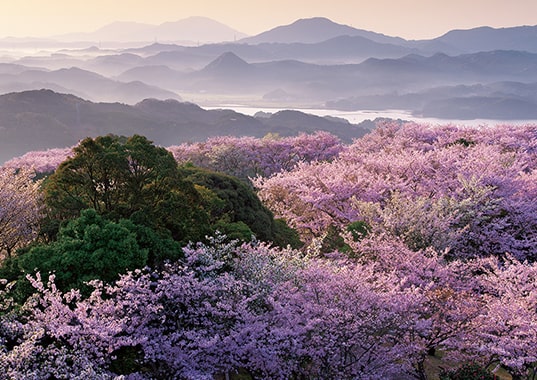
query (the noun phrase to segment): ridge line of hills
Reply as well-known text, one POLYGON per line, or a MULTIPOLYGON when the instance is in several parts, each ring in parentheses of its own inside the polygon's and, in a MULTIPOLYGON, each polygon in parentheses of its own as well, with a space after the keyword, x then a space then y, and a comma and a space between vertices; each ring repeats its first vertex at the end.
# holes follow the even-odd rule
MULTIPOLYGON (((217 134, 241 134, 262 136, 270 132, 279 132, 283 135, 321 128, 335 128, 337 136, 348 139, 362 132, 342 123, 326 125, 326 120, 311 119, 312 128, 302 122, 291 128, 289 120, 276 125, 272 116, 263 120, 225 111, 195 111, 184 105, 192 103, 204 105, 235 104, 262 106, 269 108, 326 108, 350 111, 395 109, 410 112, 414 115, 455 120, 480 119, 507 120, 537 120, 537 25, 495 29, 488 27, 451 31, 435 39, 412 41, 354 28, 318 17, 298 20, 251 37, 240 38, 236 33, 232 42, 203 44, 192 46, 158 42, 130 48, 93 46, 71 47, 20 56, 8 49, 0 60, 0 87, 1 101, 11 106, 0 106, 0 136, 6 158, 31 150, 75 144, 81 136, 107 133, 125 134, 140 133, 157 142, 198 140, 217 134), (77 101, 54 97, 51 92, 33 91, 42 89, 78 96, 77 101), (36 147, 36 137, 44 143, 36 147), (163 110, 153 113, 153 106, 163 110), (37 100, 44 102, 40 110, 37 100)), ((211 20, 197 18, 189 21, 204 25, 211 20)), ((172 27, 177 23, 165 23, 163 27, 172 27)))
POLYGON ((452 54, 468 53, 473 51, 502 50, 508 49, 532 51, 537 52, 537 25, 532 26, 528 25, 497 28, 483 26, 467 29, 455 29, 432 39, 411 40, 353 27, 335 22, 325 17, 316 17, 299 19, 290 24, 278 26, 253 36, 249 36, 215 20, 205 17, 191 17, 155 25, 136 22, 115 22, 104 26, 93 32, 79 33, 72 33, 44 38, 27 37, 29 38, 9 37, 0 38, 0 45, 5 44, 37 45, 55 42, 71 43, 92 41, 97 44, 115 41, 119 43, 153 43, 162 44, 187 43, 188 46, 212 43, 229 42, 254 45, 264 44, 319 43, 341 36, 360 37, 376 43, 395 45, 430 53, 443 51, 452 54))
MULTIPOLYGON (((159 54, 146 58, 134 55, 120 58, 117 64, 126 70, 120 74, 112 77, 99 74, 88 67, 77 67, 50 69, 28 66, 32 62, 0 63, 0 92, 5 93, 47 88, 60 92, 70 93, 92 101, 119 102, 134 104, 146 98, 183 100, 182 94, 221 94, 222 98, 236 94, 248 94, 252 100, 268 102, 280 107, 284 103, 308 103, 340 109, 404 109, 420 114, 431 100, 448 99, 453 97, 470 96, 505 98, 523 101, 529 105, 537 102, 535 87, 537 80, 537 53, 499 50, 451 56, 441 53, 428 56, 408 54, 398 58, 369 58, 360 63, 336 64, 323 65, 290 59, 249 63, 231 51, 224 52, 198 70, 184 71, 171 67, 167 63, 177 57, 159 54), (370 98, 366 103, 359 99, 365 97, 370 98)), ((518 115, 491 115, 482 111, 457 117, 456 112, 452 112, 450 118, 466 118, 516 119, 535 118, 535 113, 529 106, 518 115)), ((93 65, 104 62, 98 59, 91 61, 93 65)))
POLYGON ((182 102, 172 99, 166 100, 146 99, 134 105, 115 103, 96 103, 68 94, 63 94, 44 89, 0 95, 0 163, 27 152, 73 146, 82 138, 110 134, 130 136, 134 134, 144 135, 156 144, 166 146, 186 142, 203 141, 212 136, 243 136, 262 137, 268 134, 276 134, 282 136, 291 136, 319 131, 327 131, 348 142, 365 134, 371 129, 373 123, 352 124, 342 119, 316 116, 297 111, 280 111, 273 114, 265 114, 258 116, 248 116, 228 109, 206 110, 193 103, 182 102))

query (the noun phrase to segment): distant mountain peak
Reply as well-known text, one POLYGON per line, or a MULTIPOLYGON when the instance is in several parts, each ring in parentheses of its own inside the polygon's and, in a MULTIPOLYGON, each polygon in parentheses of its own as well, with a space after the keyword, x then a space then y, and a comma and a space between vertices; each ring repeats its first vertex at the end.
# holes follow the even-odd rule
POLYGON ((317 16, 319 17, 304 18, 298 19, 290 25, 304 23, 317 23, 321 22, 329 24, 338 24, 328 18, 317 16))
POLYGON ((141 42, 157 41, 174 42, 210 42, 233 41, 245 37, 246 35, 226 25, 212 19, 205 17, 197 16, 175 21, 167 22, 157 25, 126 21, 117 21, 106 25, 91 33, 72 33, 55 37, 56 39, 68 41, 88 41, 141 42))
POLYGON ((450 31, 431 41, 440 42, 455 47, 462 53, 467 52, 483 51, 502 50, 523 50, 533 52, 537 52, 537 26, 526 26, 521 26, 498 28, 493 28, 489 26, 484 26, 463 30, 459 29, 450 31))
POLYGON ((50 89, 43 88, 36 90, 30 90, 19 92, 14 92, 0 95, 0 102, 6 102, 10 101, 19 104, 26 104, 30 103, 40 107, 46 107, 54 104, 83 103, 87 102, 87 101, 77 96, 70 94, 57 92, 50 89))
POLYGON ((404 42, 403 38, 389 37, 382 34, 355 28, 347 25, 339 24, 325 17, 313 17, 309 18, 299 19, 290 24, 277 27, 253 37, 244 38, 240 42, 255 44, 264 43, 316 43, 325 41, 340 36, 359 36, 364 37, 376 42, 387 43, 404 42))
POLYGON ((293 26, 302 25, 307 25, 309 24, 317 26, 322 24, 329 25, 335 25, 344 26, 346 25, 339 24, 325 17, 313 17, 309 18, 302 18, 295 21, 291 24, 289 25, 295 25, 293 26))
POLYGON ((234 72, 240 72, 246 70, 250 70, 252 67, 248 63, 232 52, 225 52, 211 62, 202 70, 203 72, 220 73, 224 74, 234 72))

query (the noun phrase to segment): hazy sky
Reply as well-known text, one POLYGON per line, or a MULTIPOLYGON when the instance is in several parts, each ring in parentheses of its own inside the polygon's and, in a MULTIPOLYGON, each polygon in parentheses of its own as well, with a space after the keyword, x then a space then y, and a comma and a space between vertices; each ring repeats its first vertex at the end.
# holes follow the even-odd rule
POLYGON ((86 32, 93 31, 113 21, 134 21, 153 24, 183 19, 192 16, 205 16, 216 20, 247 34, 254 35, 280 25, 288 24, 298 19, 319 16, 327 17, 336 22, 359 28, 410 39, 433 38, 453 29, 465 29, 486 25, 497 27, 521 25, 537 25, 537 0, 0 0, 0 37, 11 36, 47 36, 72 32, 86 32))

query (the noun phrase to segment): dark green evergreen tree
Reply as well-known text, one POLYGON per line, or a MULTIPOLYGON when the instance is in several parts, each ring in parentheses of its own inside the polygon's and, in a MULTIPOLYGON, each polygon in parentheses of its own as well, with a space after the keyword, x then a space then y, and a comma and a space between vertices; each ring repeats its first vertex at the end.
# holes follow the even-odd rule
POLYGON ((295 231, 289 228, 284 221, 276 221, 270 211, 261 202, 252 188, 239 179, 229 175, 200 168, 188 164, 180 168, 183 177, 197 185, 200 193, 204 195, 205 207, 209 211, 212 228, 218 230, 229 237, 238 238, 244 240, 250 240, 252 235, 259 240, 272 242, 277 245, 282 246, 290 245, 296 248, 302 244, 295 231))
POLYGON ((202 239, 210 232, 208 216, 201 204, 201 197, 191 182, 183 180, 173 156, 163 148, 155 146, 144 137, 137 135, 127 138, 109 135, 83 140, 74 150, 74 156, 62 163, 55 173, 48 178, 45 184, 45 200, 48 207, 49 233, 54 234, 57 224, 78 217, 81 211, 90 208, 109 219, 117 221, 122 218, 131 219, 137 224, 144 224, 163 234, 170 233, 175 240, 185 243, 202 239))

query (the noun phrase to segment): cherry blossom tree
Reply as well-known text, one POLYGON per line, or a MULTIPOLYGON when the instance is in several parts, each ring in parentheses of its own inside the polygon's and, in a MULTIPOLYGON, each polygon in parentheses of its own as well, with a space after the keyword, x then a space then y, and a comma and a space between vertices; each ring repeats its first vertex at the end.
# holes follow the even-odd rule
POLYGON ((330 133, 320 131, 310 135, 302 134, 295 137, 288 137, 268 136, 262 139, 251 137, 234 137, 226 136, 210 138, 205 142, 172 146, 168 148, 179 163, 190 162, 195 165, 235 176, 247 181, 251 177, 260 176, 269 176, 274 173, 291 170, 300 162, 307 162, 333 159, 345 148, 338 138, 330 133))
MULTIPOLYGON (((28 277, 37 293, 23 305, 14 305, 6 283, 0 292, 0 365, 11 378, 166 378, 207 379, 239 373, 256 378, 287 379, 369 379, 430 378, 426 369, 432 359, 456 363, 477 362, 482 368, 505 367, 515 379, 535 379, 537 335, 537 207, 534 200, 537 196, 537 126, 468 128, 454 126, 398 125, 388 123, 347 147, 328 144, 336 150, 326 156, 294 156, 293 149, 278 141, 221 138, 204 144, 178 147, 175 156, 232 171, 239 165, 238 176, 260 175, 253 183, 268 206, 298 230, 309 245, 302 250, 276 248, 256 241, 242 244, 219 235, 185 247, 180 259, 155 269, 141 268, 128 272, 112 285, 92 281, 93 292, 85 298, 79 290, 59 291, 52 276, 47 283, 38 274, 28 277), (334 230, 341 238, 335 246, 320 244, 334 230), (256 158, 265 143, 272 158, 256 158)), ((306 142, 312 147, 322 139, 306 142)))
POLYGON ((67 148, 55 148, 44 151, 31 151, 19 157, 16 157, 4 163, 3 167, 18 169, 22 167, 32 167, 36 173, 50 173, 56 170, 61 163, 73 155, 73 147, 69 147, 67 148))
MULTIPOLYGON (((401 300, 397 297, 398 287, 391 286, 391 279, 363 265, 343 265, 299 257, 299 252, 288 250, 276 250, 264 244, 236 245, 219 241, 213 246, 198 245, 185 249, 186 262, 171 264, 161 272, 138 270, 125 275, 113 287, 94 282, 95 291, 87 298, 82 298, 76 289, 64 294, 57 290, 52 276, 45 286, 38 275, 32 282, 39 293, 26 303, 15 329, 2 328, 2 337, 6 343, 0 355, 0 360, 12 378, 57 376, 75 378, 90 376, 104 378, 121 374, 143 378, 163 378, 176 377, 192 379, 211 378, 218 374, 245 371, 264 378, 290 378, 301 376, 324 378, 363 378, 378 379, 390 373, 402 371, 392 342, 401 319, 401 300)), ((2 317, 3 326, 8 326, 8 320, 2 317)))
POLYGON ((409 249, 402 240, 396 240, 386 235, 382 236, 372 235, 356 241, 349 233, 347 240, 354 256, 363 265, 374 268, 376 273, 389 273, 393 276, 386 284, 387 289, 399 289, 392 296, 392 310, 398 310, 400 318, 393 344, 399 356, 399 360, 405 372, 415 378, 423 380, 427 378, 425 367, 427 361, 438 352, 443 352, 443 356, 457 361, 478 360, 480 356, 474 351, 461 351, 465 341, 477 335, 477 327, 474 323, 475 318, 481 313, 484 302, 477 291, 478 285, 472 266, 458 260, 446 260, 446 255, 430 249, 417 251, 409 249))
POLYGON ((84 299, 76 289, 62 294, 56 287, 52 276, 45 286, 39 275, 31 280, 38 293, 17 312, 6 313, 11 307, 6 296, 0 322, 0 362, 12 378, 57 376, 71 378, 112 378, 121 374, 133 379, 178 377, 188 379, 210 379, 218 375, 241 372, 264 378, 350 378, 376 379, 399 378, 404 374, 417 379, 427 379, 426 364, 435 351, 442 351, 445 358, 461 362, 484 359, 504 365, 514 373, 526 376, 534 364, 535 300, 535 266, 514 261, 503 266, 499 260, 484 259, 474 262, 445 261, 444 256, 433 251, 412 251, 401 242, 373 237, 348 242, 355 254, 352 260, 341 254, 325 258, 304 255, 300 251, 275 249, 263 243, 237 244, 218 237, 209 244, 197 244, 185 248, 185 261, 169 264, 162 271, 136 270, 125 275, 111 287, 93 281, 94 292, 84 299))
POLYGON ((16 249, 24 246, 36 238, 43 209, 43 199, 40 191, 41 181, 34 180, 35 173, 31 168, 23 167, 19 169, 0 168, 0 253, 11 256, 16 249))
POLYGON ((273 212, 299 231, 306 242, 324 235, 332 228, 342 232, 350 223, 362 220, 371 225, 375 233, 388 233, 402 238, 413 248, 420 249, 431 245, 439 251, 449 247, 453 256, 468 258, 484 255, 503 255, 508 252, 520 259, 534 259, 537 240, 537 220, 535 211, 533 173, 535 149, 527 138, 516 146, 503 133, 509 133, 511 129, 502 129, 502 133, 484 132, 455 127, 435 128, 425 126, 388 124, 365 136, 340 153, 337 159, 327 162, 302 163, 290 171, 278 173, 269 178, 258 177, 254 182, 260 197, 273 212))
POLYGON ((475 341, 468 340, 466 346, 488 359, 492 364, 499 364, 509 369, 514 378, 523 379, 533 379, 537 378, 537 326, 537 265, 520 262, 511 257, 505 262, 500 262, 496 259, 489 259, 480 263, 480 268, 484 273, 479 278, 484 300, 483 309, 480 315, 473 321, 479 334, 475 341))

